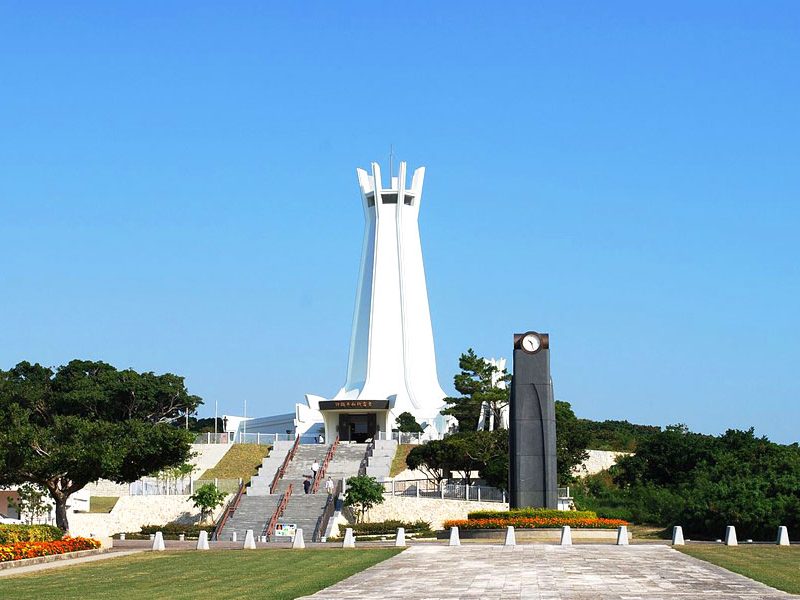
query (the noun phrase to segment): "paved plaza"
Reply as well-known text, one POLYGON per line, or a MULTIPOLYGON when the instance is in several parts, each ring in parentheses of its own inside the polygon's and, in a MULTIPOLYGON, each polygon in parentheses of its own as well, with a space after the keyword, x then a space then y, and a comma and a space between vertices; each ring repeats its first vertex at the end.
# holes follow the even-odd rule
POLYGON ((397 556, 308 597, 318 599, 423 599, 430 600, 471 598, 537 600, 583 600, 732 599, 771 600, 795 597, 710 564, 690 557, 663 545, 579 545, 568 547, 537 544, 510 547, 477 545, 456 547, 416 545, 397 556))

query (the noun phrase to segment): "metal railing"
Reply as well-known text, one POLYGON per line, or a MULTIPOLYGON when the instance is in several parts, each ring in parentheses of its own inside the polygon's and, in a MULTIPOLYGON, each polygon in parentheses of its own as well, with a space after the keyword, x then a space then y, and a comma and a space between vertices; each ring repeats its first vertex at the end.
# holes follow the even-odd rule
POLYGON ((328 496, 328 498, 322 514, 318 520, 312 537, 312 541, 319 542, 327 529, 329 521, 336 508, 336 501, 341 494, 343 489, 343 480, 339 479, 337 482, 334 492, 328 496))
POLYGON ((433 440, 439 440, 444 439, 445 435, 437 432, 431 433, 421 432, 417 433, 393 431, 389 432, 379 431, 376 435, 376 440, 394 440, 401 444, 421 444, 433 440))
POLYGON ((221 519, 218 525, 215 526, 214 539, 219 541, 219 535, 222 533, 224 526, 229 518, 234 514, 239 504, 245 488, 244 482, 242 482, 235 496, 228 504, 223 511, 221 519))
POLYGON ((333 443, 326 454, 326 455, 320 468, 315 475, 311 490, 311 494, 316 494, 319 488, 320 483, 324 479, 328 466, 334 455, 339 442, 339 438, 338 434, 333 443))
MULTIPOLYGON (((241 443, 264 445, 272 445, 279 441, 294 441, 299 437, 294 434, 262 433, 226 432, 228 433, 201 433, 197 435, 194 441, 195 444, 243 444, 241 443)), ((301 444, 324 444, 324 436, 318 435, 301 435, 299 438, 301 444)))
POLYGON ((281 498, 281 499, 275 511, 263 530, 262 535, 266 536, 271 540, 270 538, 274 533, 278 520, 285 510, 287 504, 292 494, 293 484, 289 484, 288 488, 281 498))
POLYGON ((134 496, 169 495, 191 495, 194 491, 194 484, 190 477, 182 479, 162 479, 150 477, 145 477, 133 482, 129 483, 129 495, 134 496))
POLYGON ((295 454, 302 438, 297 437, 293 445, 287 454, 281 466, 277 471, 270 486, 270 494, 274 493, 279 480, 283 477, 288 466, 295 454))
MULTIPOLYGON (((438 485, 435 481, 426 479, 415 480, 387 481, 382 482, 385 495, 447 499, 486 502, 496 502, 503 503, 507 502, 507 495, 505 491, 494 487, 474 484, 469 485, 457 482, 443 482, 438 485)), ((557 492, 560 499, 570 499, 569 487, 559 487, 557 492)))

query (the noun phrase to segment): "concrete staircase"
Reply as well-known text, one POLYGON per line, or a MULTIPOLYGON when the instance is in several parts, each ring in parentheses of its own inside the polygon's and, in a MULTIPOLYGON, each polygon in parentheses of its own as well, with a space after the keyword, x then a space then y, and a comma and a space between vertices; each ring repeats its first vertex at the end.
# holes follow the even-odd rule
POLYGON ((275 442, 269 455, 263 459, 261 467, 259 467, 258 474, 252 477, 246 492, 248 496, 262 496, 270 494, 270 486, 276 473, 285 460, 287 454, 293 445, 294 441, 278 441, 275 442))
POLYGON ((222 541, 230 541, 232 532, 237 532, 238 541, 243 541, 247 530, 252 529, 257 540, 276 509, 281 498, 280 494, 262 496, 254 496, 242 495, 239 505, 234 513, 225 524, 223 530, 218 533, 218 539, 222 541))
POLYGON ((304 495, 303 484, 304 476, 312 477, 312 471, 311 467, 315 459, 321 466, 328 451, 329 446, 322 444, 311 444, 305 445, 301 444, 298 447, 293 459, 288 465, 283 477, 279 481, 276 488, 275 493, 281 493, 285 492, 289 484, 293 484, 293 493, 290 502, 290 506, 295 496, 304 495))
POLYGON ((397 440, 376 440, 374 449, 372 451, 371 455, 368 459, 366 473, 368 476, 375 477, 379 482, 389 477, 392 462, 396 453, 397 445, 397 440))

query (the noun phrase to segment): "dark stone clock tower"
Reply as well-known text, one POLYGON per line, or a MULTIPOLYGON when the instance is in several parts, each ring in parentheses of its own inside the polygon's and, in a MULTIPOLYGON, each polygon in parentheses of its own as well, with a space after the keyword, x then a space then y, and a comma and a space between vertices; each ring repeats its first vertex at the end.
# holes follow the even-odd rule
POLYGON ((549 335, 535 332, 514 335, 513 376, 511 388, 509 423, 509 496, 511 508, 534 507, 557 508, 558 499, 557 482, 555 408, 550 369, 549 335))

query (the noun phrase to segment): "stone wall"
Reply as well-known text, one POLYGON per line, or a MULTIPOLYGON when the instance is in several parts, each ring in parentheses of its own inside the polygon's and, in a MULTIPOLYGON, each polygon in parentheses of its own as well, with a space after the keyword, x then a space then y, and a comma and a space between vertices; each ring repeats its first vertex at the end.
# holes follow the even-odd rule
MULTIPOLYGON (((200 512, 193 505, 188 496, 154 496, 127 496, 121 497, 110 513, 78 513, 69 516, 71 535, 104 537, 123 532, 136 532, 144 525, 158 525, 174 522, 189 524, 199 522, 200 512)), ((214 513, 215 520, 224 508, 220 507, 214 513)))
POLYGON ((585 461, 573 469, 573 473, 579 477, 583 477, 600 472, 609 468, 615 464, 618 457, 630 455, 632 453, 608 451, 594 450, 587 450, 589 456, 585 461))
POLYGON ((372 508, 366 516, 366 522, 379 522, 387 520, 399 520, 409 522, 420 520, 428 521, 434 529, 442 529, 444 520, 459 519, 466 519, 469 512, 481 510, 508 510, 508 503, 467 501, 449 499, 408 497, 402 496, 384 496, 384 502, 372 508))

